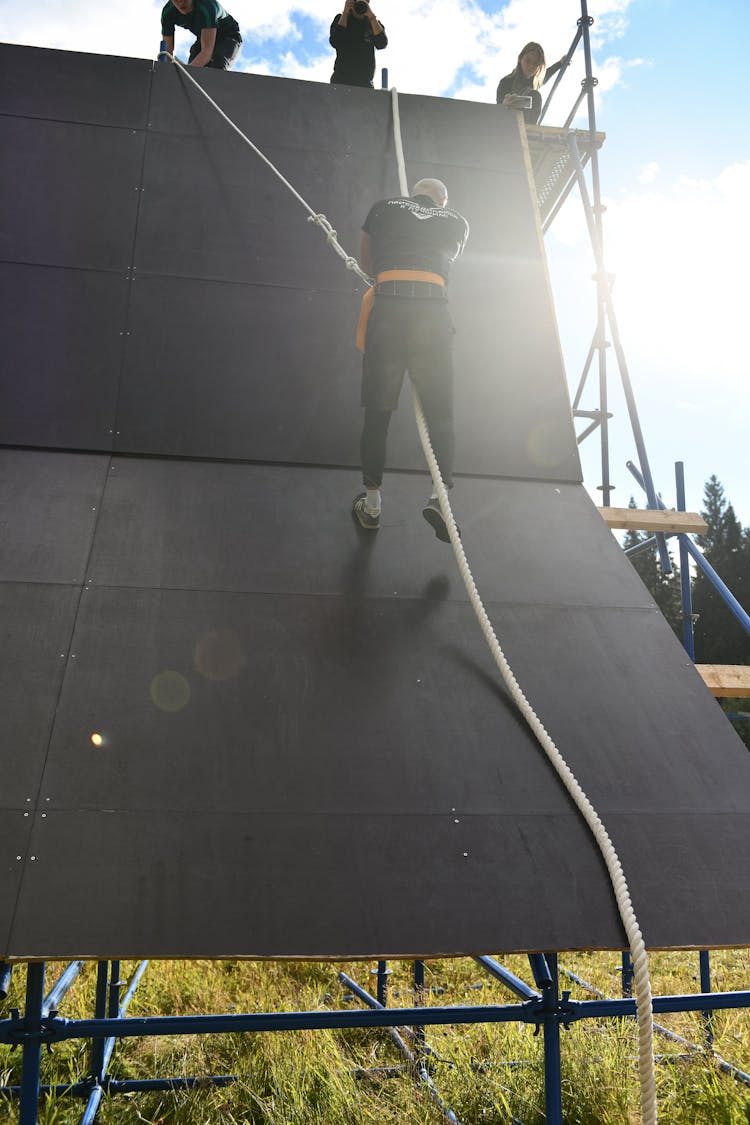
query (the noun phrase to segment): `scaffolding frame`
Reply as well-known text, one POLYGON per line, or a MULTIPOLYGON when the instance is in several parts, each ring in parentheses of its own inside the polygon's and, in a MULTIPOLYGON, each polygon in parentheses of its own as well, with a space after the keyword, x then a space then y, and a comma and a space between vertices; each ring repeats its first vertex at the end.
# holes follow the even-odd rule
MULTIPOLYGON (((424 1006, 424 961, 414 961, 415 1006, 391 1008, 387 1002, 388 963, 378 961, 376 997, 342 972, 338 981, 365 1004, 364 1008, 189 1016, 127 1017, 127 1010, 148 962, 140 961, 128 982, 120 979, 120 961, 99 961, 92 1019, 64 1019, 57 1009, 76 980, 85 962, 73 960, 45 996, 45 962, 27 964, 24 1014, 13 1008, 9 1019, 0 1021, 0 1042, 22 1048, 22 1075, 20 1085, 0 1087, 0 1096, 19 1099, 19 1125, 37 1125, 39 1098, 49 1093, 86 1100, 80 1125, 93 1125, 105 1094, 186 1090, 231 1084, 244 1076, 233 1074, 118 1080, 108 1075, 117 1040, 135 1037, 366 1028, 385 1028, 406 1060, 406 1068, 391 1068, 395 1074, 407 1069, 431 1099, 444 1120, 458 1123, 459 1119, 445 1103, 429 1072, 429 1049, 424 1028, 435 1026, 522 1022, 541 1030, 544 1050, 545 1117, 548 1125, 563 1124, 561 1030, 583 1019, 635 1017, 635 1000, 631 997, 632 965, 628 954, 622 954, 622 998, 607 998, 573 973, 559 969, 557 953, 528 955, 534 988, 490 956, 477 956, 473 960, 521 1002, 501 1005, 424 1006), (42 1049, 70 1039, 91 1041, 89 1075, 67 1084, 46 1085, 41 1082, 42 1049), (561 973, 598 997, 591 1000, 572 1000, 569 990, 560 989, 561 973), (396 1029, 411 1028, 411 1048, 396 1029)), ((750 1007, 750 992, 713 993, 710 989, 710 970, 706 953, 700 953, 701 994, 653 997, 653 1013, 702 1012, 706 1048, 712 1049, 714 1012, 750 1007)), ((750 1075, 726 1060, 716 1057, 719 1070, 750 1087, 750 1075)), ((697 1046, 658 1025, 657 1031, 694 1052, 697 1046)), ((7 988, 7 966, 2 987, 7 988)))

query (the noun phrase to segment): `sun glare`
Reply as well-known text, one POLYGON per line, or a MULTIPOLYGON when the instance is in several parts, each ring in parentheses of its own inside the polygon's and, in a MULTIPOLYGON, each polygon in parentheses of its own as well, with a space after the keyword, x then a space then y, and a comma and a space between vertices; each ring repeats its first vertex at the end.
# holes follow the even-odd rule
MULTIPOLYGON (((750 229, 738 194, 719 179, 713 183, 681 182, 670 192, 648 191, 608 205, 605 230, 606 263, 615 272, 614 299, 616 314, 630 351, 648 358, 667 375, 673 374, 705 378, 734 379, 747 376, 748 366, 743 342, 745 312, 743 308, 744 275, 750 244, 750 229)), ((731 178, 732 189, 742 179, 750 192, 750 162, 743 173, 731 178)))

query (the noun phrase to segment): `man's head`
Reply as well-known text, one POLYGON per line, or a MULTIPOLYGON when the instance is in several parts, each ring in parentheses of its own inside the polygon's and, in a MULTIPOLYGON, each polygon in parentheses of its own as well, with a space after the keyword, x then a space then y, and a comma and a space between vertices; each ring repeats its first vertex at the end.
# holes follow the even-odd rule
POLYGON ((193 11, 193 0, 171 0, 173 5, 181 14, 186 15, 193 11))
POLYGON ((420 195, 429 197, 434 202, 436 206, 445 207, 448 201, 448 192, 444 183, 438 179, 430 178, 425 178, 420 180, 414 185, 411 193, 412 197, 420 195))

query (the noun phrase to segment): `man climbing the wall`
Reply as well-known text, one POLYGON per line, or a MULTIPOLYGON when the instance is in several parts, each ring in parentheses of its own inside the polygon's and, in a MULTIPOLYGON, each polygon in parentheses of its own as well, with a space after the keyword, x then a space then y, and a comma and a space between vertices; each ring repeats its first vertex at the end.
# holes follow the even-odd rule
POLYGON ((189 65, 227 70, 240 52, 242 40, 238 24, 216 0, 170 0, 163 7, 161 17, 161 31, 168 52, 174 55, 174 38, 176 26, 184 27, 195 35, 196 39, 189 52, 189 65))
POLYGON ((365 0, 346 0, 343 12, 335 17, 330 28, 329 42, 336 51, 336 58, 330 83, 372 88, 375 69, 375 51, 387 47, 387 39, 383 25, 378 20, 365 0))
MULTIPOLYGON (((376 282, 364 299, 357 341, 363 352, 362 404, 365 412, 360 445, 364 490, 353 501, 353 514, 365 530, 376 530, 380 523, 382 479, 386 456, 387 433, 392 412, 396 410, 404 375, 407 370, 420 398, 433 447, 446 488, 451 488, 454 450, 452 345, 454 332, 445 291, 451 264, 462 253, 469 233, 468 223, 459 213, 447 207, 448 194, 445 185, 437 179, 423 179, 416 183, 409 198, 384 199, 374 204, 363 225, 360 253, 361 266, 376 282)), ((422 511, 439 539, 449 542, 449 535, 435 490, 422 511)))

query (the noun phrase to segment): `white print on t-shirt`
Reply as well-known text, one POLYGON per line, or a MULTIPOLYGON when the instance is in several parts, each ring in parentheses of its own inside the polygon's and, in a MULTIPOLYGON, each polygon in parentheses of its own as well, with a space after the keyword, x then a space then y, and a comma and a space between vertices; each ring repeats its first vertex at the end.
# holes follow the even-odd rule
POLYGON ((455 218, 457 214, 450 209, 438 208, 426 208, 408 199, 391 199, 386 201, 388 206, 395 206, 408 211, 416 218, 420 220, 430 219, 434 217, 455 218))

